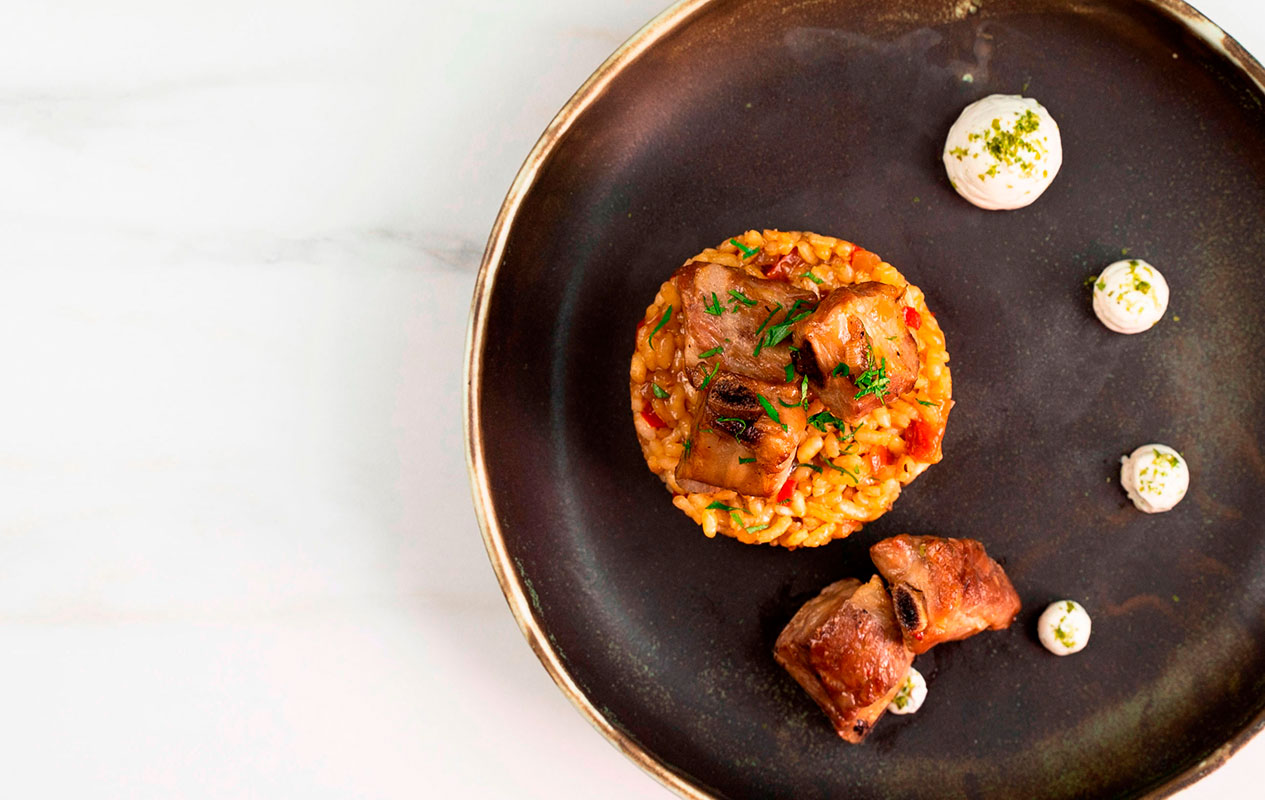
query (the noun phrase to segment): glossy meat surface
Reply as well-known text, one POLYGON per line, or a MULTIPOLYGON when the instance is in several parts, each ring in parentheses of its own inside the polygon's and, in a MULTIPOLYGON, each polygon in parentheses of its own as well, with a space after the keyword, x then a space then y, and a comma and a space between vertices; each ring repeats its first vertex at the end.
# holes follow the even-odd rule
POLYGON ((782 321, 792 308, 800 315, 814 308, 817 298, 813 293, 795 288, 782 281, 755 278, 739 270, 721 265, 695 261, 680 268, 672 278, 682 296, 686 369, 718 363, 722 370, 766 381, 784 381, 790 358, 790 337, 770 345, 763 344, 772 328, 782 321), (706 359, 699 357, 718 348, 723 349, 706 359))
POLYGON ((885 711, 912 665, 913 655, 904 644, 890 599, 878 575, 865 584, 849 578, 830 585, 798 611, 779 636, 775 646, 775 658, 824 710, 839 736, 852 744, 862 741, 885 711))
POLYGON ((964 639, 986 629, 1000 630, 1009 626, 1020 610, 1020 600, 1003 568, 987 554, 982 544, 976 540, 906 535, 881 540, 871 547, 870 554, 878 570, 890 584, 897 619, 910 650, 919 654, 942 642, 964 639))
POLYGON ((800 388, 794 384, 765 382, 720 370, 707 383, 704 400, 693 421, 688 451, 677 465, 676 478, 683 487, 695 491, 707 491, 713 488, 729 489, 751 496, 771 496, 779 491, 793 467, 795 453, 807 427, 806 413, 801 406, 800 388), (776 421, 770 416, 770 409, 778 416, 776 421))
POLYGON ((917 345, 906 325, 900 301, 904 288, 877 282, 867 282, 836 289, 824 298, 813 314, 793 326, 794 357, 797 370, 808 377, 815 391, 832 413, 851 424, 888 400, 913 388, 919 368, 917 345))

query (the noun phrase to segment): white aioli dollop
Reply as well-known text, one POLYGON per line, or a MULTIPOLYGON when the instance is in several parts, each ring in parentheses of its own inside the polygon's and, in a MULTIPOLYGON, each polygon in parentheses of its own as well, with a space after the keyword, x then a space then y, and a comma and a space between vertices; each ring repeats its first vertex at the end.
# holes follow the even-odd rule
POLYGON ((1103 270, 1094 283, 1093 309, 1100 321, 1112 331, 1127 334, 1135 334, 1152 328, 1163 316, 1167 308, 1169 297, 1169 286, 1160 272, 1147 262, 1137 259, 1116 261, 1103 270))
POLYGON ((1121 482, 1129 497, 1138 509, 1147 513, 1167 512, 1183 499, 1189 486, 1190 476, 1187 464, 1178 452, 1167 445, 1153 443, 1137 448, 1132 454, 1121 458, 1121 482))
POLYGON ((943 159, 950 181, 959 194, 978 207, 990 210, 1011 210, 1027 206, 1036 200, 1052 183, 1062 163, 1061 139, 1057 124, 1046 109, 1037 101, 1017 95, 991 95, 967 106, 951 128, 945 143, 943 159))
POLYGON ((927 687, 925 679, 916 669, 911 667, 897 694, 886 709, 893 714, 912 714, 919 710, 927 696, 927 687))
POLYGON ((1091 619, 1083 607, 1073 600, 1060 600, 1048 606, 1038 620, 1038 636, 1044 647, 1056 655, 1063 656, 1078 652, 1084 648, 1089 640, 1091 632, 1091 619))

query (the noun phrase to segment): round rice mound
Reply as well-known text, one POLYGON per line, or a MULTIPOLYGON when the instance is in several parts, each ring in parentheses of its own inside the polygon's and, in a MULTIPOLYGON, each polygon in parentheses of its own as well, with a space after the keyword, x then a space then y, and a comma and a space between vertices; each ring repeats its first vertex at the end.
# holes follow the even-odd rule
MULTIPOLYGON (((850 242, 812 233, 750 230, 733 238, 749 250, 760 247, 769 257, 797 252, 821 282, 818 286, 805 274, 791 284, 824 295, 836 287, 872 280, 907 288, 903 302, 921 314, 921 326, 910 331, 916 341, 920 365, 914 389, 867 414, 854 429, 840 430, 827 424, 825 433, 811 425, 797 452, 791 478, 795 485, 789 501, 743 495, 730 490, 691 493, 679 486, 673 474, 683 454, 693 417, 705 394, 689 384, 684 365, 684 333, 677 313, 649 338, 669 307, 682 308, 677 286, 665 280, 638 326, 630 370, 630 395, 634 422, 646 462, 673 495, 673 503, 700 526, 709 538, 721 533, 747 544, 772 544, 789 548, 818 546, 844 538, 889 510, 903 487, 942 457, 938 446, 928 462, 909 456, 903 434, 916 419, 942 430, 952 404, 951 381, 944 335, 918 287, 908 283, 896 268, 850 242), (667 397, 656 396, 651 383, 665 392, 667 397)), ((740 269, 755 277, 765 277, 730 239, 685 261, 711 262, 740 269)), ((825 408, 816 398, 807 410, 811 416, 825 408)))

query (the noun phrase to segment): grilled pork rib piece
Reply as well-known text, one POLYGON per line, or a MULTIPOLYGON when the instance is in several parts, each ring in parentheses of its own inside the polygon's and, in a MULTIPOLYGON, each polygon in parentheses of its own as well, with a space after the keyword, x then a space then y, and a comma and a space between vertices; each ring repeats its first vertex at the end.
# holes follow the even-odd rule
POLYGON ((839 736, 850 743, 861 743, 897 693, 912 664, 913 654, 905 647, 890 599, 878 575, 866 583, 848 578, 829 585, 797 612, 776 640, 774 657, 824 710, 839 736))
POLYGON ((913 653, 919 654, 942 642, 964 639, 986 629, 1000 630, 1009 626, 1020 610, 1020 600, 1003 568, 987 555, 982 544, 976 540, 906 535, 881 540, 870 548, 870 555, 879 571, 890 584, 897 620, 904 634, 906 644, 913 653))
POLYGON ((771 382, 786 381, 786 368, 790 361, 790 336, 766 345, 769 333, 790 314, 806 314, 814 308, 817 299, 814 293, 795 288, 784 282, 753 277, 739 270, 712 263, 693 261, 679 269, 672 278, 682 297, 686 369, 705 367, 708 371, 718 364, 720 370, 771 382), (700 356, 705 353, 714 353, 705 359, 700 356))
POLYGON ((797 371, 808 377, 811 385, 828 409, 849 424, 854 423, 884 402, 913 388, 920 367, 916 343, 907 326, 899 303, 904 288, 878 282, 865 282, 836 289, 826 296, 811 315, 794 324, 792 331, 794 346, 793 357, 797 371))
POLYGON ((676 478, 683 488, 694 491, 709 491, 715 488, 729 489, 751 496, 774 496, 786 481, 793 467, 796 450, 806 431, 807 417, 801 405, 800 388, 794 384, 765 382, 722 371, 711 377, 705 390, 706 394, 692 424, 689 448, 676 467, 676 478), (771 417, 769 408, 777 415, 777 421, 771 417))

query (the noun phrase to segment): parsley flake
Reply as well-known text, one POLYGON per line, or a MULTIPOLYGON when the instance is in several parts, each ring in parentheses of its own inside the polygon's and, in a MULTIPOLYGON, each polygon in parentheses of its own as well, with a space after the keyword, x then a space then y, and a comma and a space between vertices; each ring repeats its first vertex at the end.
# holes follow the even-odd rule
POLYGON ((746 420, 739 418, 725 418, 717 417, 715 421, 718 423, 728 423, 733 422, 738 423, 738 430, 736 435, 742 433, 746 428, 748 424, 746 420))
POLYGON ((743 254, 744 258, 749 258, 759 252, 760 248, 750 248, 740 242, 734 238, 730 238, 729 242, 739 249, 743 254))
POLYGON ((699 354, 698 358, 703 359, 722 353, 724 350, 723 346, 717 346, 699 354))
POLYGON ((673 307, 670 303, 662 316, 659 322, 653 330, 648 338, 648 343, 653 349, 653 337, 670 319, 673 311, 673 307))
POLYGON ((832 424, 841 429, 843 426, 843 421, 836 417, 827 410, 822 411, 807 418, 808 423, 816 427, 822 432, 826 432, 826 424, 832 424))
POLYGON ((717 363, 715 363, 711 372, 707 374, 699 387, 700 391, 706 388, 718 371, 720 365, 718 361, 717 363))
POLYGON ((669 398, 670 394, 656 383, 652 383, 652 391, 655 397, 662 399, 669 398))
MULTIPOLYGON (((754 335, 758 337, 773 318, 783 307, 781 303, 777 303, 775 307, 761 325, 756 330, 754 335)), ((757 355, 758 353, 759 347, 757 347, 757 355)))
POLYGON ((853 472, 838 466, 827 459, 823 461, 825 466, 844 475, 855 484, 859 483, 857 477, 853 472))
MULTIPOLYGON (((858 377, 855 383, 859 391, 854 395, 854 399, 859 399, 867 395, 872 395, 879 399, 885 406, 885 396, 890 386, 890 379, 886 372, 886 360, 884 356, 877 367, 870 367, 858 377)), ((867 347, 867 364, 874 364, 872 347, 867 347)))
POLYGON ((788 429, 788 425, 782 422, 776 408, 766 398, 761 395, 756 395, 757 399, 763 407, 770 418, 777 424, 781 426, 784 431, 788 429))
MULTIPOLYGON (((812 313, 816 307, 814 306, 803 312, 797 313, 801 306, 812 306, 809 302, 801 299, 795 301, 791 308, 787 310, 781 321, 769 326, 753 351, 753 356, 758 356, 763 348, 776 346, 790 336, 792 326, 812 313)), ((757 336, 773 317, 773 313, 757 333, 757 336)))

